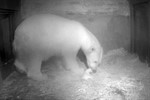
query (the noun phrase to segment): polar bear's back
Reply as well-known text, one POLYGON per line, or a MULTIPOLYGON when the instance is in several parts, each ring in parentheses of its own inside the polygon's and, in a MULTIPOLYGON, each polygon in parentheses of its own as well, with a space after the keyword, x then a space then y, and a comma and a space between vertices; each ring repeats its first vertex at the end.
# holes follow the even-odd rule
POLYGON ((35 52, 36 50, 38 53, 38 49, 40 51, 49 52, 49 50, 53 51, 57 51, 60 52, 58 50, 66 48, 67 49, 73 46, 73 48, 79 48, 83 41, 85 37, 85 33, 86 33, 83 26, 79 23, 75 21, 66 19, 58 16, 47 14, 48 15, 45 14, 41 15, 36 15, 29 18, 28 18, 19 25, 15 32, 15 37, 14 44, 16 48, 17 49, 21 49, 25 51, 31 51, 31 50, 35 52))

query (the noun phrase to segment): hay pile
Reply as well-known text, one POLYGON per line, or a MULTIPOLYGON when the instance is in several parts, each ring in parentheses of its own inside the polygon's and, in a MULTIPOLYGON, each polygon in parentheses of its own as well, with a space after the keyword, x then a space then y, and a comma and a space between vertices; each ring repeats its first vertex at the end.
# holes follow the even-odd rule
POLYGON ((75 100, 147 100, 150 96, 150 69, 148 66, 148 64, 140 62, 137 56, 133 55, 130 54, 123 49, 121 48, 122 49, 113 50, 104 55, 103 59, 102 64, 98 69, 97 73, 93 74, 92 76, 93 78, 88 80, 84 80, 79 77, 81 76, 77 76, 73 74, 62 70, 60 71, 55 71, 55 69, 49 69, 49 67, 46 68, 45 71, 49 76, 49 80, 41 82, 33 81, 35 80, 28 79, 24 76, 21 76, 17 73, 9 77, 4 83, 5 83, 3 87, 0 92, 0 99, 4 99, 4 100, 8 99, 8 96, 12 100, 17 100, 15 99, 22 100, 75 100))

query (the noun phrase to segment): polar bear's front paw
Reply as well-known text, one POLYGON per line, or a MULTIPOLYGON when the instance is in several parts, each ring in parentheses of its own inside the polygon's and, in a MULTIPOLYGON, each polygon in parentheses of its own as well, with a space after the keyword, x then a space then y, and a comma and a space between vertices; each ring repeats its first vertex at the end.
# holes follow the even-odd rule
POLYGON ((45 74, 44 74, 38 73, 40 74, 28 75, 28 77, 38 81, 43 81, 48 79, 48 76, 45 74))

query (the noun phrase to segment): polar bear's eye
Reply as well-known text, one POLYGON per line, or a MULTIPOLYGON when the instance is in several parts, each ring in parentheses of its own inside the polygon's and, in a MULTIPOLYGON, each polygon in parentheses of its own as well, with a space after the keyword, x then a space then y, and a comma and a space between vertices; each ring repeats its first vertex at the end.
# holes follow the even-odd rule
POLYGON ((92 47, 89 49, 89 53, 94 53, 96 49, 93 47, 92 47))
POLYGON ((95 48, 91 48, 91 51, 95 51, 95 48))
POLYGON ((97 62, 99 61, 94 61, 95 64, 99 63, 97 62))

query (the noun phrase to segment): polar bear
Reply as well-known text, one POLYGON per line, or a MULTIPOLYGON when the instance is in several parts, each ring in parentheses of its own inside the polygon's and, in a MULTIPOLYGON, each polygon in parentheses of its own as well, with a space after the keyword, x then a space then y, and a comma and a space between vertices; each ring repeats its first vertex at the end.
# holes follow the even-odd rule
POLYGON ((18 69, 22 72, 26 72, 27 76, 36 80, 43 80, 48 79, 46 75, 41 73, 41 66, 42 62, 47 60, 48 59, 53 56, 61 56, 64 63, 64 68, 76 73, 83 72, 85 72, 79 66, 76 58, 79 50, 80 48, 86 56, 88 68, 95 70, 99 65, 101 61, 102 57, 102 48, 97 38, 80 23, 76 21, 67 19, 62 17, 50 14, 38 14, 40 15, 35 15, 28 18, 21 23, 16 29, 13 43, 13 47, 15 51, 16 58, 14 63, 17 68, 18 69))

